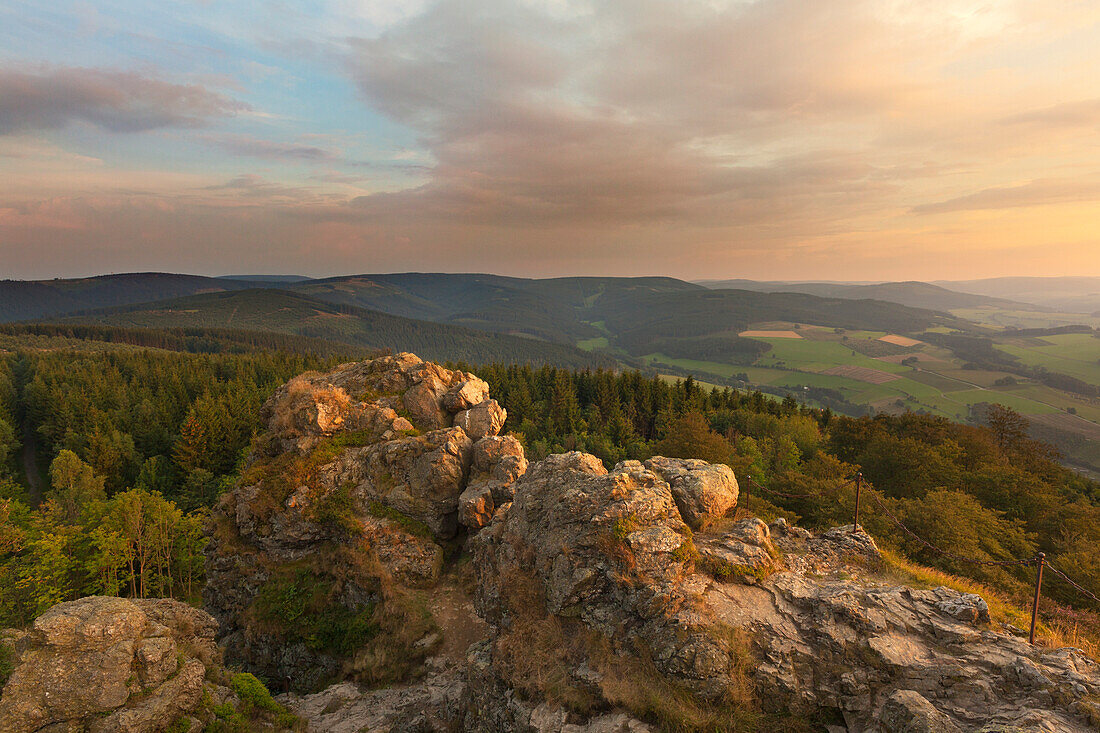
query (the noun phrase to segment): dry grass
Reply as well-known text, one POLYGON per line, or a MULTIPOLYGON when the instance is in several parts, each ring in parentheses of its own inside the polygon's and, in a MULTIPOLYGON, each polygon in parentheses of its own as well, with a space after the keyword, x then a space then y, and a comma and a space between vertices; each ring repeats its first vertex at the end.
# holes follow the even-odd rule
MULTIPOLYGON (((1005 623, 1026 631, 1030 626, 1030 597, 1006 597, 1003 593, 983 584, 918 564, 887 548, 880 547, 884 560, 879 570, 885 578, 920 588, 931 588, 943 586, 962 592, 980 595, 988 605, 991 619, 996 628, 1005 623)), ((1077 612, 1045 598, 1040 601, 1040 619, 1036 629, 1036 644, 1049 648, 1075 647, 1080 649, 1093 659, 1100 660, 1100 623, 1095 614, 1077 612)))

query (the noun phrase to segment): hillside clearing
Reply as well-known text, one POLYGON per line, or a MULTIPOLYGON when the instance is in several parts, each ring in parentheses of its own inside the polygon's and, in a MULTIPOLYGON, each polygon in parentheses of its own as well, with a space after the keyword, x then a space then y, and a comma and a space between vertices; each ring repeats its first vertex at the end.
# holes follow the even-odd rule
POLYGON ((786 338, 799 339, 804 338, 798 333, 791 330, 748 330, 740 332, 738 336, 749 338, 757 337, 758 338, 786 338))

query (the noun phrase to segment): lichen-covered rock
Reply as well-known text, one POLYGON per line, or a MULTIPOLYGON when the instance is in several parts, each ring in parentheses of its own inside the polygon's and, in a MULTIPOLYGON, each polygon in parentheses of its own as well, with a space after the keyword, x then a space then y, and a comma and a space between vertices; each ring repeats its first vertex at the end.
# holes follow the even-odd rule
POLYGON ((723 464, 711 464, 701 460, 655 457, 645 462, 645 467, 658 475, 668 483, 683 520, 694 529, 698 529, 703 523, 723 516, 736 506, 739 493, 737 481, 731 469, 723 464))
POLYGON ((7 733, 36 731, 57 725, 98 732, 164 730, 179 717, 199 712, 207 670, 217 664, 218 653, 214 643, 215 621, 208 615, 177 601, 165 599, 132 601, 111 597, 88 597, 54 606, 35 620, 30 633, 21 636, 15 647, 15 668, 0 697, 0 729, 7 733))
POLYGON ((475 441, 486 437, 498 435, 504 424, 506 419, 506 412, 496 400, 489 400, 454 414, 454 425, 461 428, 475 441))
POLYGON ((470 479, 470 485, 485 483, 491 492, 494 504, 498 506, 511 501, 514 494, 513 483, 526 472, 528 465, 522 445, 515 437, 491 435, 477 441, 474 446, 470 479))
POLYGON ((440 540, 453 537, 457 528, 458 499, 465 487, 474 444, 462 429, 458 427, 432 431, 419 436, 405 437, 361 447, 348 448, 332 462, 319 469, 311 488, 327 495, 347 485, 357 514, 367 514, 374 503, 384 505, 427 526, 440 540))
MULTIPOLYGON (((227 658, 249 670, 307 692, 345 673, 355 640, 377 625, 376 615, 408 589, 430 587, 441 574, 445 545, 464 529, 475 531, 489 522, 496 508, 510 497, 510 484, 527 469, 521 444, 514 438, 497 436, 505 419, 504 409, 489 397, 488 384, 469 373, 451 370, 404 353, 340 366, 329 372, 302 374, 279 389, 263 407, 266 429, 258 438, 239 486, 223 496, 211 517, 204 605, 219 621, 227 658), (316 606, 305 612, 285 605, 298 592, 316 606), (336 630, 327 627, 326 613, 337 616, 336 630)), ((422 659, 427 651, 409 648, 407 658, 422 659)))
POLYGON ((757 582, 773 572, 778 567, 777 552, 771 541, 768 525, 758 518, 750 517, 736 524, 726 533, 716 537, 700 538, 696 543, 705 568, 719 580, 736 580, 750 584, 757 582))
POLYGON ((704 692, 723 674, 729 663, 729 650, 711 630, 709 618, 699 610, 702 601, 697 588, 690 580, 694 559, 690 530, 681 519, 668 484, 637 461, 624 461, 609 473, 595 456, 575 452, 551 456, 533 466, 514 486, 515 496, 511 506, 476 536, 474 543, 474 566, 479 578, 476 599, 479 612, 493 624, 504 624, 509 614, 508 599, 522 592, 522 584, 534 582, 549 614, 574 618, 623 650, 648 649, 649 661, 664 673, 704 692))
POLYGON ((459 522, 475 532, 488 524, 492 517, 495 506, 492 491, 488 481, 475 484, 471 484, 459 498, 459 522))

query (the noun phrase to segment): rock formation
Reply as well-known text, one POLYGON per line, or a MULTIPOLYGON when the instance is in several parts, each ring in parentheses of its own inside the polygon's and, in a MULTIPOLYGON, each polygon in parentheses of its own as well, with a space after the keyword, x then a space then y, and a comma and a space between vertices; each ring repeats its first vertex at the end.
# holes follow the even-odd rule
MULTIPOLYGON (((89 597, 57 605, 36 619, 30 630, 6 632, 4 642, 13 651, 14 669, 0 696, 0 732, 19 733, 34 731, 85 731, 92 733, 162 731, 173 725, 198 731, 220 713, 235 715, 242 702, 232 688, 234 682, 220 666, 221 654, 214 642, 216 623, 207 613, 169 599, 132 600, 110 597, 89 597)), ((282 728, 267 720, 268 730, 282 728)))
POLYGON ((373 681, 391 680, 383 667, 415 667, 432 649, 411 636, 418 627, 426 639, 433 633, 431 618, 415 613, 412 589, 429 587, 437 581, 447 553, 455 549, 456 536, 481 528, 511 495, 510 485, 527 468, 522 447, 514 437, 498 435, 507 415, 489 395, 489 385, 472 374, 449 370, 405 353, 298 376, 279 389, 263 408, 266 430, 257 441, 240 485, 224 496, 213 514, 207 556, 206 607, 218 618, 228 659, 269 679, 305 691, 343 675, 373 681), (394 666, 379 657, 404 657, 394 666), (417 618, 409 623, 399 620, 410 613, 417 618))
MULTIPOLYGON (((473 617, 428 624, 395 648, 419 663, 420 682, 371 691, 349 682, 288 701, 320 730, 642 731, 658 725, 706 730, 792 727, 812 718, 849 731, 971 731, 989 724, 1039 731, 1086 731, 1095 723, 1100 670, 1077 651, 1036 649, 993 627, 982 599, 945 588, 918 590, 884 580, 884 562, 870 537, 848 526, 815 536, 780 520, 770 525, 752 516, 736 516, 738 484, 730 469, 700 461, 657 457, 607 468, 594 456, 578 453, 551 456, 529 468, 519 442, 498 435, 504 417, 481 380, 400 355, 293 380, 268 403, 269 425, 246 481, 226 498, 217 517, 221 530, 211 550, 209 605, 227 625, 229 651, 259 671, 291 675, 304 690, 329 677, 370 682, 347 659, 259 623, 273 588, 285 590, 288 566, 332 581, 321 590, 341 609, 369 608, 375 625, 395 606, 393 587, 430 589, 452 563, 447 553, 461 541, 469 554, 466 587, 487 628, 463 637, 473 617), (350 567, 366 558, 367 571, 336 578, 329 567, 350 567)), ((441 619, 430 590, 423 603, 441 619)))
MULTIPOLYGON (((530 466, 517 439, 499 435, 505 416, 482 380, 401 354, 295 378, 264 406, 266 424, 239 485, 225 496, 212 516, 205 596, 230 662, 256 672, 277 688, 291 687, 281 699, 318 731, 589 733, 641 733, 660 730, 826 730, 830 733, 937 733, 1010 731, 1084 733, 1100 726, 1100 667, 1078 650, 1034 647, 1000 630, 983 598, 944 587, 919 589, 902 585, 871 537, 850 525, 815 535, 780 519, 769 524, 738 509, 738 483, 728 467, 660 456, 607 468, 594 456, 576 452, 550 456, 530 466)), ((209 616, 166 602, 89 599, 53 608, 29 633, 10 635, 20 663, 0 698, 0 711, 29 731, 79 718, 113 730, 152 730, 173 716, 186 716, 196 695, 226 693, 209 679, 214 628, 209 616), (94 667, 95 685, 80 685, 75 670, 94 667)))

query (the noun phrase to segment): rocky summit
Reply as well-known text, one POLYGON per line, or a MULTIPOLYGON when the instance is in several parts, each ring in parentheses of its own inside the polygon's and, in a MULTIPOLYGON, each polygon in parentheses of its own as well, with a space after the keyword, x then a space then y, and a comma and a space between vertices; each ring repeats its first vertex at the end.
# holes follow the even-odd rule
POLYGON ((1100 666, 1077 649, 1032 646, 995 621, 982 597, 944 587, 913 587, 860 527, 837 527, 817 535, 779 519, 769 523, 738 508, 738 482, 728 467, 691 459, 658 457, 606 467, 596 456, 572 451, 529 464, 519 440, 500 433, 506 416, 479 378, 400 354, 300 376, 279 389, 264 407, 266 430, 257 439, 239 485, 224 496, 210 519, 205 604, 212 617, 173 602, 88 599, 52 608, 29 632, 7 632, 18 663, 0 698, 5 730, 82 730, 161 730, 166 720, 190 716, 197 698, 226 692, 210 679, 218 639, 228 663, 262 677, 309 731, 404 732, 641 733, 647 731, 827 731, 831 733, 948 733, 1009 731, 1083 733, 1100 729, 1100 666))
POLYGON ((446 558, 460 549, 461 536, 486 524, 497 506, 511 501, 511 483, 528 468, 518 440, 497 435, 507 416, 482 380, 469 373, 449 370, 405 353, 364 362, 347 364, 325 374, 302 374, 279 389, 263 408, 267 430, 258 440, 239 486, 224 496, 213 515, 207 554, 206 606, 219 621, 227 659, 277 683, 302 691, 314 690, 323 682, 343 677, 374 683, 397 681, 418 667, 433 650, 434 622, 416 591, 437 585, 446 558))

